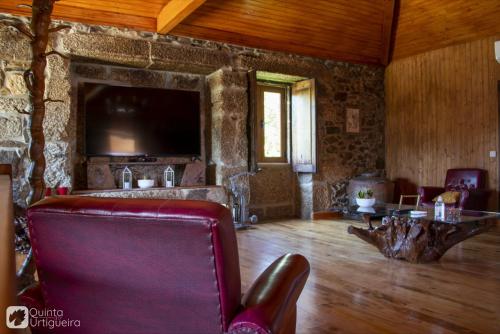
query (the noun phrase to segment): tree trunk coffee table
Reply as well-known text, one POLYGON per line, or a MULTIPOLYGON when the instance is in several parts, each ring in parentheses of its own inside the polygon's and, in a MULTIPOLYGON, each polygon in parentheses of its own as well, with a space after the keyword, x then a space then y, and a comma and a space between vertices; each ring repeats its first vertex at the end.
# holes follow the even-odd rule
MULTIPOLYGON (((453 221, 442 221, 434 219, 434 209, 427 209, 427 216, 412 219, 408 214, 394 215, 388 215, 383 218, 380 226, 373 228, 371 221, 373 215, 363 213, 362 220, 368 224, 368 229, 349 226, 348 232, 377 247, 384 256, 414 263, 425 263, 439 260, 448 249, 466 239, 486 231, 493 226, 500 217, 499 213, 462 210, 461 215, 453 221)), ((392 206, 387 204, 388 213, 392 206)))

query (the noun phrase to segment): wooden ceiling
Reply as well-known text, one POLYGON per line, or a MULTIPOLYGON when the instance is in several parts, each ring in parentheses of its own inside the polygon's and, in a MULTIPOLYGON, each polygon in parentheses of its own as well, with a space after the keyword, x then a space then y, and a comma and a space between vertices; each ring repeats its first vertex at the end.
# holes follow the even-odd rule
POLYGON ((500 0, 401 0, 393 46, 393 59, 402 58, 451 45, 479 39, 485 37, 500 35, 500 0))
MULTIPOLYGON (((306 55, 315 57, 361 63, 384 64, 388 62, 392 49, 394 58, 400 58, 456 43, 493 35, 500 34, 500 0, 351 0, 164 0, 62 0, 56 3, 53 17, 64 20, 129 28, 218 41, 246 46, 306 55)), ((30 9, 16 7, 31 1, 27 0, 0 0, 0 12, 22 15, 30 15, 30 9)))

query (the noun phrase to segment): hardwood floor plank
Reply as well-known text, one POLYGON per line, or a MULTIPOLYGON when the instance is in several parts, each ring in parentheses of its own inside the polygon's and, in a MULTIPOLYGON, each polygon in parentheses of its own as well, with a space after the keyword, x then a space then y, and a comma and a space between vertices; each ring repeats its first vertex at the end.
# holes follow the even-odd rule
POLYGON ((297 333, 496 333, 500 332, 500 233, 500 228, 496 227, 491 231, 467 240, 449 250, 439 262, 430 264, 413 264, 401 261, 387 259, 374 247, 347 233, 348 224, 362 225, 354 222, 317 220, 313 221, 289 220, 277 222, 259 224, 253 229, 238 232, 241 271, 244 291, 263 270, 277 257, 288 252, 300 253, 307 257, 311 264, 311 275, 299 300, 298 311, 297 333))

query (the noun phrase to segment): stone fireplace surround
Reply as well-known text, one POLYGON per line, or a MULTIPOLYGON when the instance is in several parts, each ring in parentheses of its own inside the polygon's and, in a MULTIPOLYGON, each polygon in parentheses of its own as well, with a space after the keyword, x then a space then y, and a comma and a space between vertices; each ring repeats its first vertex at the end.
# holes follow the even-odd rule
MULTIPOLYGON (((315 78, 317 87, 318 151, 318 174, 294 174, 288 165, 268 167, 264 166, 261 173, 241 181, 251 195, 250 210, 265 219, 297 215, 305 217, 312 211, 330 207, 330 184, 368 170, 380 170, 384 168, 384 136, 383 67, 351 64, 241 47, 208 41, 115 28, 69 23, 73 29, 53 34, 50 44, 55 49, 69 56, 67 61, 54 56, 48 58, 47 77, 47 97, 63 102, 48 104, 44 125, 47 167, 45 177, 48 186, 72 186, 80 177, 77 166, 81 161, 77 151, 77 120, 75 116, 72 93, 74 74, 105 80, 126 80, 133 84, 140 82, 156 83, 163 81, 165 85, 186 85, 203 89, 206 109, 206 155, 208 184, 228 185, 228 176, 247 170, 246 118, 248 110, 247 91, 247 71, 251 69, 315 78), (360 134, 345 133, 345 107, 360 108, 360 134)), ((20 34, 0 24, 0 163, 12 163, 14 171, 14 197, 17 204, 23 206, 29 188, 27 182, 29 162, 27 151, 29 135, 27 117, 17 112, 21 110, 30 110, 28 96, 22 80, 22 73, 30 64, 29 42, 20 34)))
MULTIPOLYGON (((71 88, 71 119, 76 119, 76 146, 74 157, 73 189, 80 190, 92 189, 92 185, 99 184, 98 176, 103 169, 108 170, 113 179, 108 181, 104 188, 121 188, 121 172, 127 166, 133 171, 134 181, 145 176, 154 179, 156 186, 161 186, 163 181, 163 171, 169 164, 176 169, 176 185, 181 185, 182 174, 187 164, 193 163, 190 158, 174 157, 170 158, 158 157, 154 163, 129 163, 130 158, 124 157, 87 157, 83 154, 84 140, 84 116, 80 109, 79 95, 78 90, 82 83, 89 82, 125 86, 159 88, 195 91, 200 93, 200 117, 201 147, 200 164, 206 166, 206 135, 205 120, 208 108, 205 96, 205 79, 203 75, 131 68, 83 62, 72 62, 70 66, 71 88)), ((204 177, 201 185, 205 185, 206 181, 204 177)), ((138 186, 134 182, 134 187, 138 186)))

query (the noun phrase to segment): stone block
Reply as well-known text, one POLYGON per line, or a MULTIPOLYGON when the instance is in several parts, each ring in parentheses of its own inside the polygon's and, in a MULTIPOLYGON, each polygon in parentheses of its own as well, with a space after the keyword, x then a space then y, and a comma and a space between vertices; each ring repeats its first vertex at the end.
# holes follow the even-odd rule
POLYGON ((54 100, 61 100, 69 102, 71 89, 71 84, 69 78, 69 65, 68 61, 58 57, 53 56, 48 58, 49 59, 47 67, 46 76, 48 80, 48 84, 46 89, 46 93, 48 97, 54 100))
POLYGON ((127 65, 137 67, 147 67, 150 63, 149 57, 150 47, 150 42, 144 40, 127 38, 97 33, 93 34, 81 33, 73 33, 71 34, 63 35, 59 42, 61 51, 79 57, 103 61, 111 63, 127 65))
POLYGON ((180 73, 167 73, 167 88, 172 88, 190 90, 199 90, 203 89, 204 83, 203 77, 199 75, 195 75, 180 73))
POLYGON ((264 52, 257 56, 253 56, 243 55, 239 56, 235 62, 238 64, 238 68, 245 69, 255 69, 272 73, 278 73, 288 75, 319 79, 331 76, 331 75, 325 65, 325 61, 318 59, 276 52, 264 52))
POLYGON ((4 97, 0 98, 0 113, 6 114, 19 115, 21 111, 29 111, 30 109, 30 104, 28 99, 26 98, 13 98, 9 96, 10 97, 4 97))
POLYGON ((234 71, 229 68, 224 68, 219 70, 213 74, 209 76, 209 83, 211 87, 222 87, 226 88, 233 87, 244 87, 246 90, 247 84, 247 72, 239 71, 234 71))
MULTIPOLYGON (((247 171, 247 167, 246 163, 240 162, 242 165, 238 166, 234 166, 230 167, 219 164, 216 169, 216 185, 223 185, 230 189, 230 182, 229 178, 234 175, 245 172, 247 171)), ((249 192, 249 184, 245 177, 241 177, 240 180, 237 180, 237 183, 241 185, 242 188, 248 188, 249 192)))
POLYGON ((0 26, 0 59, 9 61, 10 60, 23 61, 31 59, 31 49, 29 40, 25 36, 18 32, 14 28, 10 28, 4 25, 0 26))
POLYGON ((173 45, 172 43, 152 43, 151 48, 151 58, 153 63, 149 68, 166 70, 178 72, 187 72, 201 74, 208 74, 228 64, 231 58, 225 53, 218 50, 206 49, 188 46, 173 45))
POLYGON ((4 84, 5 86, 9 91, 11 95, 27 95, 28 91, 23 77, 23 72, 19 71, 6 71, 4 84))
POLYGON ((298 173, 298 190, 297 199, 299 199, 298 216, 304 219, 311 219, 312 214, 313 210, 313 195, 314 191, 313 177, 311 173, 298 173))
POLYGON ((246 114, 248 109, 248 102, 247 91, 246 87, 227 87, 217 86, 217 89, 212 89, 210 94, 212 103, 224 103, 223 109, 230 111, 240 111, 246 114))
POLYGON ((224 119, 221 125, 221 131, 222 135, 220 144, 220 162, 228 166, 237 166, 241 165, 242 161, 246 162, 248 152, 246 132, 246 120, 239 119, 224 119))
POLYGON ((184 194, 183 195, 183 199, 190 200, 206 200, 208 195, 209 190, 207 189, 191 189, 188 191, 184 191, 182 190, 180 191, 186 193, 184 194))
POLYGON ((68 142, 59 141, 55 142, 46 142, 44 153, 46 162, 46 167, 44 177, 46 183, 48 187, 64 186, 71 187, 71 175, 72 165, 71 154, 68 142))
POLYGON ((51 102, 46 104, 46 112, 43 124, 45 139, 47 141, 56 141, 63 140, 67 139, 69 135, 67 130, 69 125, 71 113, 70 109, 69 104, 58 102, 51 102))
POLYGON ((331 190, 325 182, 315 182, 314 184, 313 203, 313 208, 312 206, 313 211, 320 211, 330 207, 331 205, 331 197, 330 192, 331 190))
POLYGON ((130 84, 133 86, 154 87, 161 88, 165 87, 166 75, 165 73, 160 71, 142 70, 131 70, 130 73, 130 84))
POLYGON ((88 189, 115 189, 116 185, 113 174, 112 174, 108 164, 89 164, 87 170, 88 189))
POLYGON ((191 163, 186 165, 186 167, 182 176, 181 186, 199 186, 205 184, 205 174, 206 170, 205 163, 201 162, 191 163))
POLYGON ((266 166, 258 173, 250 178, 251 200, 251 204, 257 206, 263 206, 286 202, 290 203, 294 203, 294 194, 293 189, 296 181, 295 173, 293 173, 291 166, 287 164, 285 165, 280 164, 275 166, 266 166))
POLYGON ((95 65, 83 63, 72 63, 71 71, 74 75, 78 77, 85 78, 101 80, 107 80, 109 77, 108 67, 100 65, 95 65))
POLYGON ((31 56, 30 58, 24 59, 20 59, 5 61, 5 71, 19 71, 23 72, 27 69, 30 68, 31 62, 31 56))
POLYGON ((22 125, 23 123, 21 117, 18 117, 10 115, 6 116, 5 114, 0 114, 0 139, 17 139, 22 138, 22 132, 23 128, 22 125))
POLYGON ((228 205, 228 199, 226 191, 223 187, 199 187, 195 188, 159 188, 138 190, 138 189, 132 191, 128 190, 123 191, 119 190, 110 192, 97 192, 87 193, 81 196, 112 198, 142 198, 165 199, 189 199, 210 201, 225 205, 228 205))

